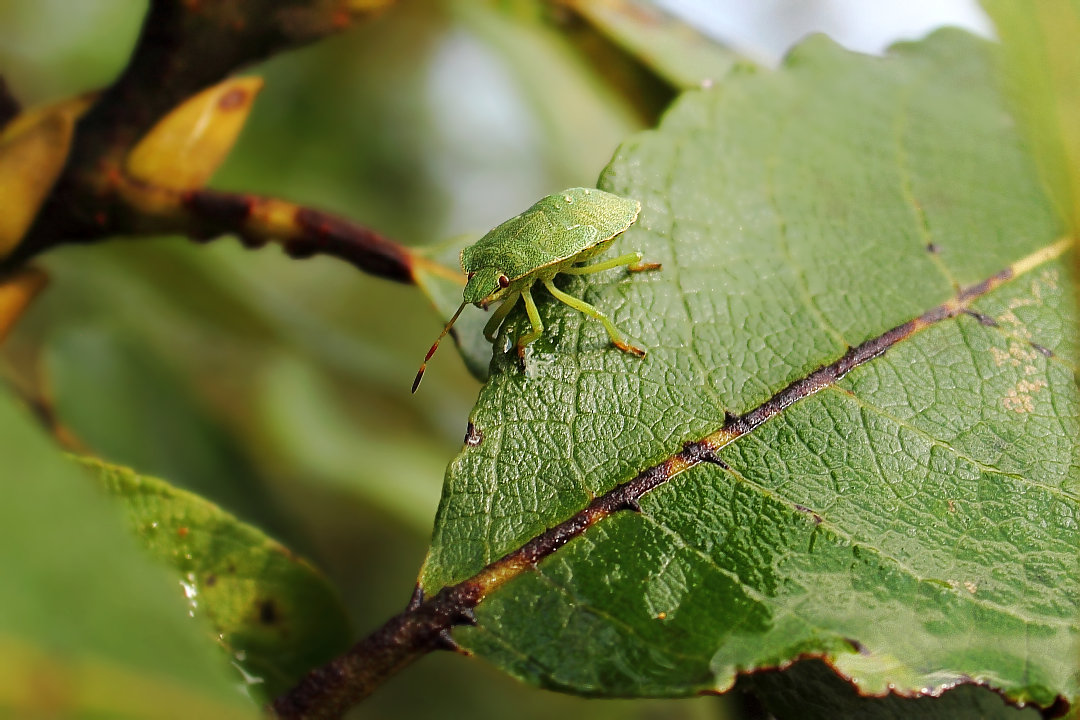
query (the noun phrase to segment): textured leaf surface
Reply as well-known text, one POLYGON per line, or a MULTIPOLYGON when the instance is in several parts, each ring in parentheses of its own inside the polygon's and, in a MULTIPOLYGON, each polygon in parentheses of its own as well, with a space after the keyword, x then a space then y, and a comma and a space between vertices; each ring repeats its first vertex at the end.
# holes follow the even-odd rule
POLYGON ((276 542, 203 499, 156 479, 140 476, 127 469, 86 460, 83 464, 101 478, 106 488, 126 505, 131 525, 152 555, 177 573, 177 592, 187 599, 190 616, 208 620, 211 631, 255 694, 264 702, 284 691, 308 670, 343 650, 350 637, 349 626, 337 596, 320 572, 276 542))
POLYGON ((254 706, 237 690, 224 661, 215 654, 202 629, 185 616, 183 597, 173 592, 165 573, 151 564, 122 529, 122 518, 85 475, 66 461, 35 426, 29 414, 16 407, 8 396, 0 396, 0 455, 3 459, 4 502, 0 502, 0 566, 5 574, 0 586, 0 717, 126 718, 242 718, 259 716, 254 706))
MULTIPOLYGON (((640 221, 618 240, 612 253, 640 249, 665 270, 638 277, 615 271, 588 282, 573 277, 564 286, 610 314, 650 352, 642 361, 612 350, 600 325, 554 302, 540 303, 547 330, 520 372, 513 354, 497 353, 473 416, 474 439, 450 465, 423 585, 428 593, 465 577, 583 508, 593 498, 723 426, 726 412, 743 414, 858 344, 964 296, 962 290, 1012 268, 959 315, 931 324, 722 449, 727 468, 702 463, 643 497, 641 513, 618 512, 487 598, 478 608, 479 625, 455 631, 455 639, 513 673, 541 684, 595 695, 667 695, 729 688, 741 671, 780 666, 808 653, 824 659, 867 694, 937 693, 974 678, 1013 699, 1047 704, 1076 694, 1073 660, 1080 479, 1072 445, 1078 429, 1073 304, 1057 219, 996 86, 991 46, 959 32, 944 31, 919 44, 896 46, 884 60, 845 52, 821 37, 802 44, 777 73, 738 70, 712 90, 685 94, 658 128, 626 142, 602 178, 601 187, 643 201, 640 221)), ((524 332, 524 314, 512 314, 504 333, 524 332)))

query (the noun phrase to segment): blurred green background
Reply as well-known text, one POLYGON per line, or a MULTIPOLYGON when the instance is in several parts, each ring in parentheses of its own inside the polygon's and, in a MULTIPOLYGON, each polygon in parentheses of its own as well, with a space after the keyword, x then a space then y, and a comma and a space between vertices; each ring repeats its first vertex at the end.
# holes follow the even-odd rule
MULTIPOLYGON (((359 636, 404 607, 424 555, 447 461, 458 451, 478 383, 446 348, 433 362, 419 394, 408 393, 414 371, 442 322, 419 290, 372 278, 330 259, 291 260, 274 247, 250 252, 228 237, 202 246, 177 237, 64 248, 41 259, 53 281, 2 350, 3 370, 28 392, 49 399, 60 421, 88 451, 199 493, 270 533, 315 562, 339 588, 359 636)), ((615 90, 604 74, 533 2, 428 1, 405 3, 355 30, 250 68, 267 82, 238 145, 212 183, 214 187, 275 195, 339 213, 408 245, 424 245, 487 229, 544 195, 570 185, 592 185, 620 141, 653 120, 646 102, 615 90)), ((147 4, 128 0, 1 0, 0 5, 0 70, 19 100, 28 106, 107 84, 124 65, 147 4)), ((583 700, 522 686, 478 662, 443 653, 432 655, 404 672, 353 714, 357 717, 502 717, 510 707, 518 717, 709 718, 739 716, 731 701, 720 698, 648 702, 583 700)), ((987 27, 972 3, 692 2, 665 3, 738 50, 768 64, 809 30, 827 30, 845 44, 872 52, 897 36, 918 35, 942 21, 987 27)))

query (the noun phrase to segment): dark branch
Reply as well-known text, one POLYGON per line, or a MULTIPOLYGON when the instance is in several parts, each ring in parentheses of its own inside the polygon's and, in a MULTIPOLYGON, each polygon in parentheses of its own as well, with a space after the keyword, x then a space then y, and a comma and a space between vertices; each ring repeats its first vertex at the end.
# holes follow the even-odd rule
POLYGON ((193 237, 208 239, 226 234, 237 235, 248 247, 259 247, 268 242, 279 242, 290 256, 299 259, 320 254, 343 260, 370 274, 404 283, 414 283, 413 268, 428 261, 410 253, 407 248, 390 241, 372 230, 342 218, 317 210, 292 204, 278 199, 208 190, 198 190, 180 194, 179 227, 171 231, 183 231, 193 237))
MULTIPOLYGON (((204 206, 185 207, 179 194, 140 183, 125 174, 124 161, 138 141, 177 105, 241 67, 281 51, 307 43, 348 27, 352 22, 394 2, 365 3, 373 9, 359 10, 363 3, 347 0, 241 0, 197 3, 184 0, 153 0, 128 66, 79 121, 65 168, 18 248, 0 262, 0 273, 13 271, 34 256, 61 244, 98 242, 116 236, 161 233, 191 233, 199 237, 235 232, 250 241, 280 240, 298 256, 320 253, 342 258, 368 272, 400 281, 411 281, 409 252, 358 224, 268 198, 249 200, 264 207, 274 204, 293 208, 294 228, 275 223, 263 227, 237 226, 229 219, 205 210, 213 203, 214 192, 204 191, 204 206)), ((0 125, 4 114, 5 89, 0 82, 0 125)), ((218 195, 224 204, 240 196, 218 195)))

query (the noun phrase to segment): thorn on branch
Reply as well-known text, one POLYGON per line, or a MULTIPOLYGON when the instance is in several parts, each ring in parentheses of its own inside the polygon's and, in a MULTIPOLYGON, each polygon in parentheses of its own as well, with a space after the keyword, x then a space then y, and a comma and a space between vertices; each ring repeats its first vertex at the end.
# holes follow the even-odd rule
POLYGON ((409 601, 406 607, 406 611, 409 612, 415 611, 424 601, 425 595, 419 581, 415 586, 409 601))
POLYGON ((454 622, 455 625, 463 625, 476 626, 478 621, 474 609, 471 607, 465 606, 458 609, 459 610, 455 613, 454 622))
POLYGON ((454 640, 449 629, 445 629, 438 635, 438 639, 436 649, 448 651, 467 656, 472 654, 468 650, 464 649, 456 640, 454 640))

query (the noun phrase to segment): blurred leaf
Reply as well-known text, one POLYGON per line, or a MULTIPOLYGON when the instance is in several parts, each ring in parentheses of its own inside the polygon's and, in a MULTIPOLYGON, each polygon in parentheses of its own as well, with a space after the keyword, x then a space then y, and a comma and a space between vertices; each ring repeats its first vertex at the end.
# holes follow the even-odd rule
MULTIPOLYGON (((615 351, 599 324, 556 302, 540 302, 546 331, 520 372, 514 352, 498 353, 471 419, 479 438, 451 463, 422 584, 427 593, 464 578, 583 508, 590 500, 724 426, 726 412, 745 413, 846 350, 956 298, 958 292, 1011 267, 1014 276, 959 315, 926 328, 721 450, 726 466, 699 464, 643 497, 641 513, 618 512, 487 598, 477 609, 479 626, 455 630, 456 640, 517 676, 548 686, 593 695, 681 695, 729 689, 739 673, 782 666, 807 655, 824 658, 864 694, 932 694, 971 680, 1039 706, 1078 696, 1071 665, 1077 618, 1076 548, 1080 542, 1080 478, 1074 459, 1078 424, 1073 301, 1055 215, 994 84, 992 46, 960 32, 945 30, 920 43, 897 46, 885 60, 850 53, 819 37, 798 47, 779 72, 735 71, 715 91, 686 93, 656 130, 628 140, 604 174, 601 187, 642 201, 641 217, 610 253, 639 249, 665 267, 660 273, 567 278, 566 288, 598 306, 649 351, 643 360, 615 351)), ((515 310, 502 333, 512 338, 528 324, 515 310)))
POLYGON ((64 460, 25 414, 6 395, 0 398, 0 454, 3 458, 4 502, 0 503, 0 563, 5 575, 0 587, 0 715, 7 717, 122 718, 256 718, 259 712, 227 681, 228 669, 206 641, 205 629, 185 616, 183 598, 163 571, 152 566, 120 528, 121 518, 79 470, 64 460))
POLYGON ((142 476, 123 468, 88 459, 81 461, 127 509, 130 526, 154 558, 174 571, 192 617, 204 618, 251 690, 264 702, 290 687, 311 668, 323 663, 346 648, 351 637, 348 622, 335 592, 315 568, 272 539, 205 500, 153 478, 142 476))
POLYGON ((9 254, 18 244, 30 226, 64 166, 69 150, 75 121, 87 108, 94 97, 86 95, 75 97, 46 107, 26 111, 11 121, 0 135, 0 196, 4 204, 0 208, 0 258, 9 254))
POLYGON ((22 315, 27 307, 48 282, 48 277, 43 271, 29 266, 0 281, 0 342, 1 344, 14 325, 22 315))
MULTIPOLYGON (((78 439, 99 456, 149 474, 167 476, 183 486, 229 508, 260 520, 263 526, 279 524, 280 520, 248 462, 239 452, 222 421, 194 395, 188 381, 160 351, 134 333, 132 327, 98 318, 93 327, 64 326, 44 340, 45 375, 57 416, 78 439)), ((160 321, 162 316, 148 315, 144 322, 160 321)))
POLYGON ((227 79, 189 98, 161 119, 138 143, 130 152, 125 163, 126 170, 132 177, 159 187, 182 191, 201 188, 218 168, 232 148, 244 125, 264 81, 258 76, 227 79))
POLYGON ((993 20, 1004 50, 1006 80, 1013 100, 1011 107, 1022 122, 1044 180, 1061 216, 1072 231, 1080 230, 1080 44, 1080 0, 1041 0, 1030 3, 1017 3, 1000 0, 983 0, 982 5, 993 20))
POLYGON ((426 536, 438 501, 446 454, 424 434, 411 434, 383 414, 379 423, 374 413, 366 422, 349 414, 346 399, 320 375, 298 359, 282 358, 270 365, 264 374, 264 389, 259 395, 263 403, 259 418, 271 453, 308 482, 324 482, 347 490, 426 536))
POLYGON ((640 0, 559 0, 585 18, 593 25, 675 88, 690 89, 708 85, 723 78, 731 68, 738 56, 715 40, 707 37, 693 27, 662 11, 653 3, 640 0))

